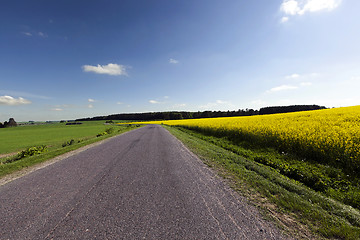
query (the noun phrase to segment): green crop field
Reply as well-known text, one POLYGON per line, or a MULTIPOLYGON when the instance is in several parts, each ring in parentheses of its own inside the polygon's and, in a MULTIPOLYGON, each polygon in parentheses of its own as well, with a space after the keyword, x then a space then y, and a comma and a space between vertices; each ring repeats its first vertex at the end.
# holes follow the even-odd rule
POLYGON ((112 126, 104 125, 105 121, 95 121, 93 122, 85 122, 80 125, 65 125, 65 123, 60 123, 37 125, 31 125, 0 129, 0 137, 1 141, 0 148, 0 154, 17 152, 30 147, 40 145, 46 145, 50 148, 59 146, 65 142, 72 139, 77 140, 85 140, 94 137, 112 126))
POLYGON ((0 129, 0 177, 8 174, 47 160, 70 151, 74 150, 86 145, 102 140, 106 138, 120 134, 138 127, 129 125, 113 125, 105 124, 105 121, 92 121, 77 125, 67 125, 64 123, 56 123, 37 125, 31 125, 6 128, 0 129))

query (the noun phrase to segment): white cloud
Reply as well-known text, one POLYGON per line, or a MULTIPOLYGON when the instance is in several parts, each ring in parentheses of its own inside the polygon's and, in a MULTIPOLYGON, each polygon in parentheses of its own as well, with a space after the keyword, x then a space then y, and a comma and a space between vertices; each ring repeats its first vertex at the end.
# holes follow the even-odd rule
POLYGON ((226 104, 229 102, 221 100, 216 100, 216 104, 226 104))
POLYGON ((340 5, 341 1, 342 0, 308 0, 304 7, 303 8, 300 14, 302 14, 307 11, 312 12, 323 10, 328 10, 330 11, 334 9, 340 5))
MULTIPOLYGON (((313 82, 306 81, 308 82, 303 81, 303 82, 298 83, 295 85, 283 85, 272 88, 271 89, 266 91, 268 93, 278 92, 283 91, 299 89, 297 88, 301 87, 311 86, 313 82)), ((286 76, 286 78, 296 78, 300 77, 300 75, 296 76, 298 74, 292 74, 294 75, 286 76)))
POLYGON ((168 103, 168 99, 171 97, 168 96, 164 96, 163 99, 161 98, 157 98, 158 100, 149 100, 149 103, 154 104, 164 104, 168 103), (162 99, 162 100, 159 101, 159 99, 162 99))
POLYGON ((22 96, 27 98, 31 98, 46 99, 51 99, 50 97, 39 95, 34 94, 30 93, 17 91, 5 90, 0 90, 0 94, 6 94, 18 96, 22 96))
POLYGON ((266 92, 276 92, 289 90, 293 90, 298 88, 297 86, 287 85, 283 85, 276 87, 272 88, 266 92))
POLYGON ((296 73, 293 74, 285 76, 285 79, 290 79, 294 80, 305 79, 316 78, 320 76, 322 76, 318 73, 302 74, 301 75, 296 73))
POLYGON ((88 101, 89 104, 86 106, 91 109, 91 108, 95 108, 94 107, 93 103, 98 102, 96 100, 89 98, 88 101))
POLYGON ((219 100, 214 101, 216 102, 212 102, 202 105, 200 105, 199 108, 206 110, 223 110, 227 109, 228 110, 235 107, 231 102, 227 101, 219 100))
POLYGON ((51 111, 63 111, 63 109, 61 108, 52 108, 51 111))
POLYGON ((282 23, 284 23, 288 21, 290 19, 287 17, 282 17, 281 22, 282 23))
MULTIPOLYGON (((283 0, 283 2, 280 7, 280 10, 286 14, 287 15, 302 15, 306 13, 307 12, 314 12, 323 10, 327 10, 330 11, 336 8, 340 5, 342 0, 283 0)), ((282 23, 286 22, 290 19, 287 16, 283 17, 281 21, 282 23)))
POLYGON ((21 33, 27 36, 31 36, 33 35, 29 32, 23 32, 21 33))
POLYGON ((300 77, 300 75, 295 73, 294 74, 286 76, 285 78, 288 79, 295 79, 300 77))
POLYGON ((0 96, 0 105, 18 105, 31 104, 31 101, 25 99, 21 97, 17 98, 15 98, 10 96, 4 95, 6 96, 0 96))
POLYGON ((93 72, 99 74, 118 75, 127 75, 126 71, 126 67, 122 65, 110 63, 106 65, 99 65, 99 64, 96 66, 86 65, 82 66, 84 72, 93 72))
POLYGON ((301 10, 297 1, 295 0, 284 0, 282 4, 281 5, 280 9, 284 12, 289 15, 294 15, 298 14, 299 10, 300 12, 301 10))
POLYGON ((122 102, 118 102, 115 104, 121 105, 125 103, 122 102))
POLYGON ((173 108, 179 108, 186 107, 186 104, 184 103, 180 103, 182 104, 177 104, 173 105, 173 108))
POLYGON ((352 76, 350 79, 351 84, 353 82, 358 82, 356 83, 360 82, 360 76, 352 76))
POLYGON ((39 36, 44 38, 48 37, 48 35, 42 32, 38 32, 38 34, 39 36))
POLYGON ((300 86, 311 86, 312 84, 312 82, 302 82, 301 81, 300 86))
POLYGON ((169 59, 169 63, 174 64, 180 63, 179 62, 179 61, 171 58, 169 59))

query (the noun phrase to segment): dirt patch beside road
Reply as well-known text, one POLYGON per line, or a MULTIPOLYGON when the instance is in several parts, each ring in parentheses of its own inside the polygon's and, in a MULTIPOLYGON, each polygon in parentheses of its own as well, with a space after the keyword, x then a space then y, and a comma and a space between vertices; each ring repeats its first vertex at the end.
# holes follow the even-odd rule
POLYGON ((17 153, 18 155, 18 152, 14 152, 12 153, 0 154, 0 158, 4 158, 16 155, 17 153))

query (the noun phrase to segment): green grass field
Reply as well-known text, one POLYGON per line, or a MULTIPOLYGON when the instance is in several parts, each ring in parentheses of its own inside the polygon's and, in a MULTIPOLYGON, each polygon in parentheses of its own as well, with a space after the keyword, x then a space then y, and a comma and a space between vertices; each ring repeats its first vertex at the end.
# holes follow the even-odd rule
POLYGON ((95 142, 135 129, 140 126, 122 125, 104 125, 105 121, 92 121, 90 122, 85 122, 80 125, 65 125, 65 123, 59 123, 39 125, 20 126, 11 128, 0 129, 0 138, 1 142, 0 149, 0 177, 33 165, 40 163, 57 156, 95 142), (29 154, 29 148, 31 148, 45 145, 45 151, 35 155, 29 154), (6 156, 7 153, 15 153, 10 156, 6 156), (21 152, 27 154, 18 154, 21 152))
MULTIPOLYGON (((59 123, 39 125, 31 125, 0 129, 0 137, 1 141, 0 148, 0 154, 18 152, 29 147, 40 145, 46 145, 50 148, 59 146, 66 141, 73 139, 76 140, 85 140, 94 137, 99 133, 104 132, 106 129, 112 127, 108 125, 104 125, 105 121, 93 121, 91 122, 85 122, 80 125, 65 125, 65 123, 59 123)), ((114 126, 114 128, 118 128, 118 126, 114 126)))

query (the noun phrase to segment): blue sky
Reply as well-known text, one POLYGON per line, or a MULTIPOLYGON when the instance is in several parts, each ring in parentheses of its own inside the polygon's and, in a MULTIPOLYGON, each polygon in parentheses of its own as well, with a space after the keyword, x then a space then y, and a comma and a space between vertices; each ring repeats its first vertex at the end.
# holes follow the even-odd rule
POLYGON ((226 1, 214 0, 167 0, 91 1, 56 0, 28 1, 13 0, 2 2, 0 11, 0 122, 12 117, 18 121, 71 119, 118 113, 181 110, 185 111, 256 109, 267 106, 301 104, 317 104, 329 107, 360 105, 360 17, 358 13, 360 0, 230 0, 226 1))

